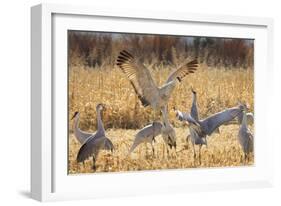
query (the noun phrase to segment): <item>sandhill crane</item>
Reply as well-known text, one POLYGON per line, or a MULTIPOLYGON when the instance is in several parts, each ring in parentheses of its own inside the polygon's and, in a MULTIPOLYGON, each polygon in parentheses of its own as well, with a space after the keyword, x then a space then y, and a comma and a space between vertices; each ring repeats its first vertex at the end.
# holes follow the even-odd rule
MULTIPOLYGON (((195 120, 197 121, 199 120, 199 116, 197 104, 197 94, 195 90, 191 87, 192 97, 192 104, 190 112, 191 117, 195 120)), ((181 121, 185 121, 188 115, 188 113, 184 113, 178 110, 177 111, 175 107, 174 109, 176 114, 176 117, 181 121)), ((186 138, 187 144, 188 144, 191 137, 190 133, 189 133, 186 138)), ((213 132, 220 133, 219 128, 218 128, 213 132)), ((205 139, 204 143, 207 143, 205 139)))
MULTIPOLYGON (((71 119, 74 119, 74 134, 76 138, 80 143, 81 144, 83 144, 87 139, 88 138, 93 135, 95 135, 95 133, 91 133, 84 131, 82 131, 79 127, 79 123, 80 113, 77 111, 76 111, 71 119)), ((106 140, 106 141, 105 145, 103 149, 106 150, 110 150, 112 151, 113 146, 110 140, 106 140)))
POLYGON ((139 131, 135 136, 134 142, 133 143, 129 151, 129 154, 131 154, 136 147, 142 143, 150 143, 152 148, 153 154, 154 157, 154 149, 153 142, 155 142, 155 137, 156 137, 161 134, 162 123, 160 122, 153 122, 153 123, 146 126, 139 131))
POLYGON ((177 83, 182 81, 185 76, 191 73, 194 73, 198 66, 198 61, 195 59, 185 64, 170 74, 164 85, 157 87, 148 69, 137 59, 131 54, 125 50, 120 52, 120 53, 117 59, 117 64, 125 74, 129 80, 134 90, 141 102, 144 107, 150 105, 154 111, 159 111, 167 105, 169 99, 177 83))
POLYGON ((206 145, 207 143, 206 138, 207 134, 208 136, 212 134, 218 127, 230 121, 236 117, 241 113, 244 111, 244 105, 240 104, 238 106, 221 111, 206 118, 205 119, 196 121, 190 114, 185 114, 181 117, 188 122, 189 126, 190 134, 193 147, 194 154, 194 158, 196 158, 196 154, 194 145, 199 145, 199 161, 201 165, 201 152, 200 152, 202 145, 206 145))
POLYGON ((248 127, 247 124, 247 115, 245 111, 243 111, 243 116, 239 131, 238 136, 238 140, 240 144, 244 154, 244 162, 245 164, 248 159, 249 161, 249 153, 253 151, 253 141, 254 137, 252 133, 248 127))
POLYGON ((101 111, 105 108, 105 104, 99 104, 96 106, 97 118, 97 128, 98 126, 97 132, 88 138, 87 139, 80 148, 78 153, 77 156, 77 162, 83 162, 92 155, 93 159, 93 169, 95 172, 96 168, 96 167, 95 163, 99 153, 103 148, 110 149, 111 151, 115 148, 114 147, 111 141, 107 138, 105 134, 105 130, 101 118, 101 111))
POLYGON ((154 156, 154 150, 153 141, 155 141, 155 137, 161 134, 162 137, 166 145, 166 150, 169 155, 169 149, 175 148, 176 150, 176 136, 174 128, 173 128, 168 119, 168 116, 166 108, 161 110, 163 122, 153 122, 153 123, 146 126, 137 133, 134 142, 131 147, 129 151, 129 155, 139 144, 144 143, 150 143, 152 147, 153 153, 154 156))

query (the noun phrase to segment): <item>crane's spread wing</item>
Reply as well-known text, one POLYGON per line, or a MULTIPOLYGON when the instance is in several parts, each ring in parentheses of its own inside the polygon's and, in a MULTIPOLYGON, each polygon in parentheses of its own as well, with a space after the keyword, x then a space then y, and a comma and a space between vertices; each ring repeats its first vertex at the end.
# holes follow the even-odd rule
POLYGON ((81 130, 78 128, 75 134, 76 139, 81 143, 79 144, 83 144, 89 137, 93 135, 93 133, 89 133, 81 130))
POLYGON ((194 118, 191 114, 182 112, 178 110, 176 110, 176 117, 181 121, 185 121, 189 122, 189 123, 194 125, 198 127, 200 127, 200 125, 194 118))
POLYGON ((190 114, 182 112, 178 110, 174 111, 176 112, 176 118, 181 121, 188 121, 188 115, 190 114))
POLYGON ((141 102, 142 102, 143 106, 147 106, 151 104, 155 95, 158 91, 158 89, 154 82, 148 69, 142 64, 136 61, 135 57, 125 50, 122 51, 121 51, 117 59, 117 64, 125 74, 129 80, 133 88, 141 102))
POLYGON ((184 65, 179 68, 175 71, 170 74, 166 82, 167 83, 175 79, 176 78, 179 80, 177 81, 182 81, 183 78, 187 75, 191 73, 194 73, 196 70, 198 66, 198 62, 197 58, 184 65))
POLYGON ((223 124, 224 124, 232 120, 233 119, 243 111, 238 107, 234 107, 234 108, 227 109, 218 113, 215 114, 201 121, 200 122, 202 129, 207 135, 209 135, 217 128, 223 124))
POLYGON ((111 140, 107 138, 105 138, 105 142, 103 150, 104 149, 105 150, 109 150, 113 151, 114 149, 114 148, 113 144, 111 140))
POLYGON ((82 162, 86 160, 86 159, 92 155, 96 157, 94 158, 97 158, 99 151, 105 147, 106 139, 108 138, 104 137, 100 137, 96 138, 96 136, 92 136, 88 138, 85 143, 81 146, 77 155, 77 162, 82 162))

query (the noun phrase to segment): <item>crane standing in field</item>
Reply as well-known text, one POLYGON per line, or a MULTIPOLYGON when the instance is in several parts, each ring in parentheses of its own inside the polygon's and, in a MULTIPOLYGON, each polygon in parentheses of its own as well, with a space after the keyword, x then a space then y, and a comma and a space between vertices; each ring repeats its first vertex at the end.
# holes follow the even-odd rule
POLYGON ((189 74, 195 72, 198 66, 198 61, 195 59, 185 64, 170 74, 164 85, 157 87, 148 69, 137 59, 131 54, 125 50, 120 52, 120 53, 117 59, 117 64, 129 80, 134 90, 141 102, 144 107, 150 105, 154 111, 159 111, 164 108, 167 104, 175 87, 178 82, 181 82, 184 77, 189 74))
POLYGON ((160 122, 153 122, 153 123, 146 126, 139 131, 136 135, 133 143, 129 151, 129 154, 131 154, 137 146, 141 144, 142 143, 150 143, 150 144, 152 148, 153 155, 153 157, 155 152, 153 143, 155 142, 155 137, 156 137, 161 134, 162 123, 160 122))
POLYGON ((209 137, 217 128, 226 123, 232 120, 244 111, 245 106, 241 104, 238 105, 238 106, 221 111, 206 118, 205 119, 196 121, 190 114, 183 114, 182 116, 183 120, 188 122, 190 132, 191 140, 193 146, 194 156, 194 161, 196 157, 195 147, 195 145, 199 145, 199 162, 201 165, 201 149, 202 145, 206 145, 207 143, 206 138, 207 134, 209 137))
POLYGON ((247 115, 245 111, 243 111, 243 115, 241 124, 239 130, 238 136, 238 140, 240 144, 244 154, 244 163, 246 163, 246 161, 249 161, 249 152, 250 154, 253 150, 253 141, 254 137, 252 133, 248 127, 247 124, 247 115))
MULTIPOLYGON (((83 144, 90 136, 95 135, 95 133, 91 133, 84 131, 82 131, 79 127, 80 112, 76 111, 71 119, 74 119, 74 134, 76 138, 80 143, 81 144, 83 144)), ((110 140, 106 140, 105 144, 103 149, 106 150, 113 150, 113 146, 111 141, 110 140)))
MULTIPOLYGON (((192 97, 192 104, 190 112, 191 117, 196 121, 199 121, 199 116, 197 104, 197 94, 195 90, 191 87, 192 97)), ((175 107, 174 109, 176 114, 176 117, 181 121, 185 121, 186 117, 187 119, 188 113, 184 113, 178 110, 177 111, 175 107)), ((191 136, 189 133, 186 138, 187 144, 188 144, 191 137, 191 136)), ((219 133, 220 133, 219 128, 216 128, 214 132, 219 133)), ((207 145, 207 141, 205 138, 204 144, 206 143, 207 145)))
POLYGON ((104 108, 105 110, 105 105, 103 104, 99 104, 96 106, 97 118, 97 126, 98 128, 96 133, 89 137, 87 139, 80 148, 78 153, 77 156, 77 162, 83 162, 92 155, 93 161, 93 169, 95 172, 96 168, 96 160, 100 151, 101 150, 105 148, 110 149, 111 151, 115 148, 114 147, 111 141, 107 138, 105 134, 105 130, 101 118, 101 113, 104 108))
POLYGON ((169 149, 175 148, 176 150, 176 136, 174 128, 173 128, 168 119, 167 113, 166 109, 162 109, 164 110, 161 110, 162 115, 163 123, 159 122, 153 122, 153 123, 146 126, 142 129, 136 134, 135 139, 129 151, 129 155, 139 144, 144 143, 150 143, 152 147, 153 155, 154 157, 154 152, 155 152, 153 144, 154 141, 155 143, 155 137, 156 137, 161 134, 164 141, 166 145, 166 150, 169 155, 169 149))

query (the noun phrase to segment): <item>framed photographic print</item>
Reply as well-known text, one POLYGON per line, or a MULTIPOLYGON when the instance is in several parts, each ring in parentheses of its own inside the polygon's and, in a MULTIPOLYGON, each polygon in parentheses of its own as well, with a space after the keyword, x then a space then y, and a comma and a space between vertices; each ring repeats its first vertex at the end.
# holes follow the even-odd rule
POLYGON ((178 13, 169 13, 119 10, 47 4, 32 7, 31 11, 32 69, 32 110, 31 193, 33 198, 42 201, 105 197, 173 192, 204 191, 251 187, 264 187, 272 185, 272 177, 273 135, 270 131, 267 110, 270 106, 271 79, 273 75, 272 60, 272 20, 265 18, 221 16, 178 13))

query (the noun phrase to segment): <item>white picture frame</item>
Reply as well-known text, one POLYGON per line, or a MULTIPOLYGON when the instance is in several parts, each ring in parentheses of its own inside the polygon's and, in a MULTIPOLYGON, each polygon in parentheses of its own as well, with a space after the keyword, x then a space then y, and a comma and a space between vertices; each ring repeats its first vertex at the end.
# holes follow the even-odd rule
POLYGON ((271 80, 273 76, 273 41, 273 20, 268 18, 228 16, 181 13, 165 13, 148 11, 116 10, 108 8, 94 8, 90 7, 50 4, 41 4, 31 8, 31 47, 32 51, 31 70, 31 111, 31 198, 41 201, 63 200, 131 195, 199 191, 208 191, 216 189, 235 189, 249 187, 268 187, 273 185, 273 134, 269 128, 269 115, 266 108, 270 108, 271 103, 270 98, 273 85, 271 80), (67 45, 65 33, 68 29, 103 31, 170 34, 183 34, 207 36, 253 38, 255 39, 255 153, 255 163, 254 167, 195 169, 160 171, 131 172, 108 174, 78 175, 67 176, 66 160, 67 156, 65 144, 66 139, 65 132, 66 115, 59 115, 67 110, 64 99, 67 86, 66 70, 67 66, 67 60, 66 51, 67 45), (172 29, 164 30, 165 25, 172 29), (267 141, 260 141, 266 137, 267 141), (267 95, 267 101, 263 97, 267 95))

